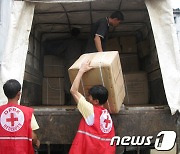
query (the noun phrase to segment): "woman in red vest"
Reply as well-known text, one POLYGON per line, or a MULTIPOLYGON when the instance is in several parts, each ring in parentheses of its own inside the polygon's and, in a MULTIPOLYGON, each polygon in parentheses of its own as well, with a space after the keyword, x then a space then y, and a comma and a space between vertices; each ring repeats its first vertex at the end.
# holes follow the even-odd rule
POLYGON ((84 73, 93 68, 89 66, 90 62, 91 61, 85 61, 87 62, 83 63, 73 83, 70 91, 74 98, 77 104, 77 106, 83 117, 80 122, 80 124, 77 133, 70 149, 69 154, 115 154, 115 146, 110 146, 110 144, 111 138, 115 136, 115 132, 113 123, 110 115, 108 111, 108 110, 103 107, 103 104, 105 104, 108 98, 108 92, 106 88, 101 85, 97 85, 90 88, 89 93, 88 101, 86 101, 85 97, 80 93, 78 92, 80 81, 84 73))
POLYGON ((25 106, 18 105, 18 101, 20 97, 21 94, 20 89, 21 91, 21 86, 19 82, 17 80, 11 79, 6 82, 3 86, 3 88, 4 92, 8 99, 8 103, 4 105, 0 106, 0 154, 34 154, 33 144, 39 147, 40 143, 36 135, 32 130, 33 129, 39 128, 38 124, 34 124, 37 123, 34 116, 33 115, 33 109, 25 106))

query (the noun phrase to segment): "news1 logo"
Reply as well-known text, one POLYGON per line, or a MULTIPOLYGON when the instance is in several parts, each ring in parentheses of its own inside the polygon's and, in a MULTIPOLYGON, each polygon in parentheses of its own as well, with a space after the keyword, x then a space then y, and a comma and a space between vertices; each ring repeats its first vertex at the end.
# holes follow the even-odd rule
POLYGON ((170 150, 174 147, 176 138, 176 133, 173 131, 161 131, 160 134, 159 132, 155 141, 155 149, 161 151, 165 151, 170 150), (160 141, 160 137, 164 137, 162 139, 162 141, 160 141))
MULTIPOLYGON (((111 140, 110 145, 114 145, 116 143, 117 146, 121 144, 121 145, 126 146, 132 145, 133 146, 142 146, 142 145, 146 146, 151 145, 151 142, 153 138, 153 136, 126 136, 122 137, 122 139, 118 136, 114 136, 111 140)), ((156 150, 161 151, 166 151, 170 150, 174 147, 176 138, 176 132, 172 131, 162 131, 158 133, 156 138, 155 141, 155 145, 154 145, 156 150)))

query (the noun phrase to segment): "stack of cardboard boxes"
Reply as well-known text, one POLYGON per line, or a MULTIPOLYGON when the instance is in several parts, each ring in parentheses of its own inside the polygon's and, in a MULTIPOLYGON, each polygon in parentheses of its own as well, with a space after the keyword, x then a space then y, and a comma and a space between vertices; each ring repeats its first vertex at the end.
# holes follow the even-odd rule
POLYGON ((113 49, 119 51, 120 58, 124 77, 125 89, 126 93, 125 98, 123 103, 126 105, 135 105, 148 104, 149 100, 148 83, 147 77, 147 73, 144 71, 140 71, 139 62, 137 51, 140 50, 141 55, 144 55, 144 50, 147 49, 147 42, 143 43, 137 45, 136 38, 135 36, 123 36, 119 38, 115 38, 108 40, 107 46, 107 50, 111 50, 113 49))
MULTIPOLYGON (((108 103, 106 107, 109 108, 114 113, 118 112, 123 101, 124 105, 134 105, 147 104, 149 101, 148 83, 147 79, 147 75, 145 71, 141 71, 139 65, 139 56, 145 56, 144 50, 147 49, 147 42, 143 42, 137 45, 136 38, 135 36, 122 36, 118 38, 109 39, 107 43, 107 51, 119 51, 118 59, 117 57, 116 53, 112 52, 111 54, 106 54, 94 56, 98 53, 90 54, 90 59, 94 59, 93 62, 95 67, 97 68, 93 74, 93 76, 89 75, 90 77, 86 76, 83 80, 90 80, 83 82, 88 84, 83 86, 85 86, 85 91, 80 87, 81 92, 87 94, 88 88, 95 84, 107 84, 108 89, 110 92, 110 96, 113 99, 110 98, 111 105, 108 107, 108 103), (99 68, 99 62, 101 59, 102 69, 99 68), (125 89, 125 98, 122 96, 124 95, 123 88, 125 89), (104 81, 102 81, 102 76, 104 72, 104 81), (116 83, 117 78, 120 81, 116 83), (137 54, 139 51, 141 55, 137 54), (120 55, 120 61, 118 60, 120 55), (123 72, 121 76, 121 71, 123 72), (113 96, 113 92, 115 93, 113 96), (99 76, 96 75, 99 74, 99 76)), ((63 60, 58 57, 51 55, 45 55, 44 58, 44 67, 43 90, 43 105, 65 105, 64 82, 64 64, 63 60)), ((79 63, 82 59, 82 56, 77 64, 70 68, 70 78, 72 82, 79 68, 79 63)))
POLYGON ((65 102, 64 97, 65 97, 64 90, 64 64, 63 60, 56 56, 51 55, 48 55, 44 56, 44 63, 43 76, 44 74, 43 83, 43 93, 42 91, 43 97, 42 104, 47 105, 64 105, 65 102))

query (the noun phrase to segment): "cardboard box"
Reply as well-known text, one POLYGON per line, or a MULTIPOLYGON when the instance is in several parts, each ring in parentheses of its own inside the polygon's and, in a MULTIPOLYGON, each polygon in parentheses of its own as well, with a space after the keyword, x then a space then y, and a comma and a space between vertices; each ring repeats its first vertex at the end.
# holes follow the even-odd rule
POLYGON ((134 36, 122 36, 124 37, 120 37, 120 44, 122 51, 122 53, 137 53, 137 52, 136 37, 134 36))
POLYGON ((113 39, 108 39, 106 45, 106 51, 116 51, 121 52, 121 48, 119 43, 118 38, 111 38, 113 39))
POLYGON ((48 55, 44 56, 44 77, 64 77, 64 62, 63 60, 56 56, 51 55, 48 55))
POLYGON ((137 54, 120 54, 120 57, 122 68, 123 73, 134 72, 136 72, 140 70, 139 66, 139 62, 137 54))
POLYGON ((145 72, 137 72, 133 73, 128 73, 124 75, 125 88, 126 90, 126 95, 124 100, 124 104, 131 105, 137 105, 144 104, 148 104, 149 100, 148 86, 147 75, 145 72))
POLYGON ((85 59, 90 59, 91 61, 90 65, 94 67, 93 69, 85 73, 82 78, 80 88, 80 92, 87 98, 88 93, 88 89, 95 85, 103 85, 108 89, 109 93, 108 102, 103 106, 108 109, 110 113, 118 113, 120 109, 122 103, 124 99, 125 94, 124 83, 121 67, 120 62, 118 51, 112 51, 110 52, 101 52, 85 54, 80 57, 69 69, 69 74, 71 82, 73 82, 78 72, 79 68, 79 67, 85 59))
POLYGON ((65 102, 64 97, 65 97, 64 90, 64 78, 43 78, 43 91, 42 93, 43 97, 42 104, 47 105, 64 105, 65 102))

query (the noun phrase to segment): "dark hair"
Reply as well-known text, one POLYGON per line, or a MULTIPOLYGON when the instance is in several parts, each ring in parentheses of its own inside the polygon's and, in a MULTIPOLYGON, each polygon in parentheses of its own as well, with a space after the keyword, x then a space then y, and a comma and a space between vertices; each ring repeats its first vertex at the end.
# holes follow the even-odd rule
POLYGON ((96 85, 94 86, 91 88, 90 88, 88 92, 90 96, 91 95, 94 101, 96 99, 100 101, 99 102, 100 105, 105 104, 108 98, 108 91, 104 86, 100 85, 96 85))
POLYGON ((71 31, 71 35, 76 37, 80 34, 80 30, 77 28, 72 28, 71 31))
POLYGON ((8 99, 10 99, 15 98, 15 97, 20 90, 21 90, 21 86, 19 82, 18 81, 14 79, 11 79, 7 81, 6 82, 3 86, 4 93, 8 99))
POLYGON ((124 20, 124 16, 122 12, 120 11, 116 11, 112 13, 110 17, 110 18, 114 19, 112 18, 117 18, 119 20, 123 21, 124 20))

